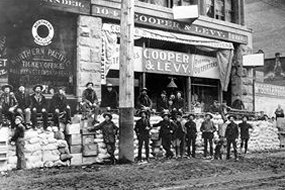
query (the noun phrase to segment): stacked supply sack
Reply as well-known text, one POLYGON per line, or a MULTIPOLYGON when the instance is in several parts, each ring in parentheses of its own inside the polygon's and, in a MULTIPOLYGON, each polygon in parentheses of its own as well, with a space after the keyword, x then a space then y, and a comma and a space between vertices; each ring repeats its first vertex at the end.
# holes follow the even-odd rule
MULTIPOLYGON (((25 131, 25 136, 24 140, 25 142, 24 149, 24 153, 26 160, 26 165, 27 169, 43 167, 49 167, 67 165, 67 163, 61 161, 61 154, 58 148, 62 148, 64 145, 67 149, 67 142, 64 140, 58 140, 54 138, 54 132, 50 131, 43 131, 39 129, 37 130, 30 129, 25 131)), ((16 167, 17 158, 15 154, 15 146, 9 145, 8 160, 8 169, 12 169, 16 167)))
POLYGON ((250 134, 250 138, 248 143, 248 147, 249 151, 258 151, 271 150, 275 150, 280 148, 280 141, 278 138, 278 129, 272 125, 274 124, 266 121, 255 121, 253 122, 249 122, 253 127, 253 129, 251 133, 250 134))

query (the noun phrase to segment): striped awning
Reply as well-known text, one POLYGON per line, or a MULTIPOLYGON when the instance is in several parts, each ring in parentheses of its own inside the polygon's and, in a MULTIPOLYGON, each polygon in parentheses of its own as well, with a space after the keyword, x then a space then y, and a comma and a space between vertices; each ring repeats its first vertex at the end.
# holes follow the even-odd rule
MULTIPOLYGON (((228 42, 221 41, 207 38, 195 36, 165 31, 153 29, 149 29, 137 27, 135 27, 135 39, 144 38, 152 39, 171 42, 185 44, 214 49, 234 49, 233 44, 228 42)), ((120 35, 120 26, 116 24, 114 24, 104 23, 103 26, 102 30, 108 32, 117 33, 115 34, 120 35)))

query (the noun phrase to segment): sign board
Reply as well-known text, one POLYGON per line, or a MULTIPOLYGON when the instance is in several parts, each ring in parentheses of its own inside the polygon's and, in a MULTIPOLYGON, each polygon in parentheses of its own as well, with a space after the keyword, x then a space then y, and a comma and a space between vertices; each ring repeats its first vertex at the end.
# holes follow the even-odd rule
POLYGON ((217 59, 216 57, 213 57, 201 55, 193 55, 192 58, 193 56, 192 66, 193 64, 192 70, 192 74, 191 76, 203 78, 219 79, 220 78, 219 74, 219 70, 218 66, 217 59))
POLYGON ((279 86, 270 84, 260 83, 255 83, 255 91, 256 95, 274 96, 276 96, 280 97, 285 98, 285 86, 279 86))
POLYGON ((264 54, 260 53, 262 54, 254 54, 244 55, 243 58, 243 66, 247 67, 246 66, 252 67, 263 66, 264 64, 264 54))
POLYGON ((173 9, 173 14, 174 20, 183 21, 192 21, 192 22, 196 19, 197 19, 199 15, 198 10, 198 5, 191 5, 187 6, 175 6, 171 9, 173 9))
POLYGON ((266 59, 264 65, 263 69, 264 73, 264 82, 269 84, 285 86, 285 57, 281 57, 277 58, 271 59, 266 59))
POLYGON ((157 73, 175 75, 190 76, 191 72, 191 55, 189 54, 178 52, 161 50, 157 49, 152 49, 148 48, 143 50, 143 68, 145 72, 152 73, 157 73))
POLYGON ((90 6, 91 0, 41 0, 44 6, 50 8, 62 11, 71 12, 81 14, 90 14, 90 6))
MULTIPOLYGON (((148 15, 136 12, 134 16, 135 23, 144 25, 148 25, 152 27, 160 28, 169 30, 176 31, 183 33, 192 34, 200 36, 204 36, 216 39, 221 39, 227 41, 248 44, 248 36, 240 34, 227 31, 195 24, 186 23, 180 22, 174 20, 148 15)), ((98 5, 92 4, 92 15, 119 20, 121 15, 120 9, 106 7, 98 5)))

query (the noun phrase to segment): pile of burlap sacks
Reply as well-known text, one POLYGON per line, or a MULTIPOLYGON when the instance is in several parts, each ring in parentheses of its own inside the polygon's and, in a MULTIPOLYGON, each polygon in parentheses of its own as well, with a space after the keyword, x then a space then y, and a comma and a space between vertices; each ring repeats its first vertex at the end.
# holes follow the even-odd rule
MULTIPOLYGON (((25 131, 25 135, 24 140, 25 143, 24 148, 24 153, 26 160, 26 168, 28 169, 44 167, 62 166, 66 166, 70 164, 66 158, 70 158, 70 155, 67 142, 64 140, 58 140, 55 138, 56 130, 49 129, 48 131, 30 129, 25 131)), ((10 170, 16 168, 17 159, 16 155, 16 151, 15 145, 10 144, 8 154, 8 169, 10 170)))

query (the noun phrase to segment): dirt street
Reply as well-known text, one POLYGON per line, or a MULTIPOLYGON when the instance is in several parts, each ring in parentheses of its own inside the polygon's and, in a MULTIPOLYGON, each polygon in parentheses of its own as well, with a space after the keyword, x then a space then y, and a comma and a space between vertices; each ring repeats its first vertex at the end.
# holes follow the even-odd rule
POLYGON ((106 165, 97 165, 70 167, 37 169, 22 171, 10 171, 7 175, 0 177, 0 190, 9 189, 76 189, 127 189, 131 190, 136 189, 155 189, 159 190, 186 189, 276 189, 285 189, 285 152, 276 152, 274 153, 250 154, 236 162, 233 160, 228 161, 224 160, 204 160, 200 158, 195 159, 169 160, 162 160, 158 161, 154 160, 147 164, 118 165, 114 166, 106 165))

